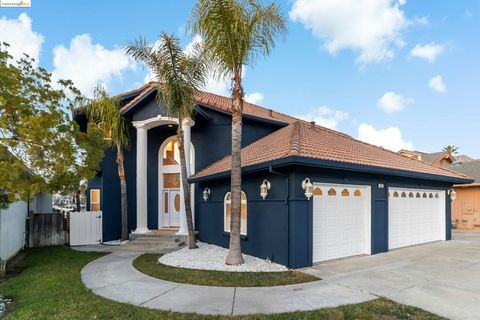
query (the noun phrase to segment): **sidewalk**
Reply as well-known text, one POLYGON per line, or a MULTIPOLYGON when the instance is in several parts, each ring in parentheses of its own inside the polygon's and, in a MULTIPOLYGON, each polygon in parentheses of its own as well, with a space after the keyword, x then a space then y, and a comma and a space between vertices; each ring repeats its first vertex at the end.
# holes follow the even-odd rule
POLYGON ((139 251, 117 251, 89 263, 81 270, 81 277, 86 287, 90 289, 96 294, 112 300, 153 309, 168 310, 179 312, 191 312, 203 314, 228 315, 238 315, 260 313, 279 313, 297 311, 305 311, 348 304, 358 303, 377 298, 375 296, 357 289, 352 289, 322 280, 303 284, 273 287, 244 288, 199 286, 171 282, 150 277, 136 270, 132 265, 132 261, 141 254, 139 251))

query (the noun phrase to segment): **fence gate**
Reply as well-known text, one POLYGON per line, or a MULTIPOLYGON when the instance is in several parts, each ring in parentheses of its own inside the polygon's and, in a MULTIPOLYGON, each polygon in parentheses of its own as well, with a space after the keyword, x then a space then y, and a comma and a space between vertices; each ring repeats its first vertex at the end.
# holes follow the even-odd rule
POLYGON ((81 245, 98 244, 102 242, 102 211, 85 211, 83 212, 74 212, 70 213, 70 246, 81 245))

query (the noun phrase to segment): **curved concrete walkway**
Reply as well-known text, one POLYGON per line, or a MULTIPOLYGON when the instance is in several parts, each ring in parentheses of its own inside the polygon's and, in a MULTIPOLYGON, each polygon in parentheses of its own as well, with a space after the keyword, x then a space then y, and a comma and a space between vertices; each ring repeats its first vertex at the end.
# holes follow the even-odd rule
POLYGON ((365 291, 350 288, 323 280, 304 284, 273 287, 240 288, 226 287, 213 287, 184 284, 161 280, 146 275, 133 268, 132 261, 142 253, 127 251, 117 251, 93 261, 86 265, 81 272, 81 277, 84 284, 96 294, 115 301, 131 304, 148 308, 179 312, 193 312, 203 314, 230 315, 239 315, 259 313, 279 313, 303 310, 304 311, 336 306, 346 304, 358 303, 378 298, 365 291))

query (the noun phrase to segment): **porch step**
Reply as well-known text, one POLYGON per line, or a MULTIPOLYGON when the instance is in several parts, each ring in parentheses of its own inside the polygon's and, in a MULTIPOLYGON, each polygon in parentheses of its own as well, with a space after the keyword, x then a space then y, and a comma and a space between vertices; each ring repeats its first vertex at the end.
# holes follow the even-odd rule
MULTIPOLYGON (((171 232, 159 233, 153 232, 142 234, 129 233, 129 240, 134 241, 132 240, 143 239, 171 240, 173 239, 179 241, 188 241, 188 235, 179 235, 175 234, 176 230, 175 230, 171 232)), ((198 238, 198 230, 196 233, 196 237, 198 238)))
POLYGON ((185 241, 184 241, 180 239, 170 239, 164 238, 166 239, 158 238, 137 238, 133 240, 132 239, 130 243, 135 244, 156 245, 172 245, 177 246, 181 244, 185 244, 185 241))

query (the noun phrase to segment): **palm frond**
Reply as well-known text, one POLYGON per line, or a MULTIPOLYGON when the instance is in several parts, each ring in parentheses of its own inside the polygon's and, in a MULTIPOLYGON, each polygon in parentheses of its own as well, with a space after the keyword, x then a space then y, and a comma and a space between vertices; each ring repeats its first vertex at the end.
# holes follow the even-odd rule
POLYGON ((127 148, 129 144, 129 135, 130 121, 121 115, 119 111, 120 101, 116 98, 109 97, 107 90, 101 86, 99 86, 94 89, 93 98, 88 104, 86 108, 87 114, 89 121, 95 123, 103 132, 104 136, 109 138, 114 144, 122 146, 122 148, 127 148))
POLYGON ((189 117, 191 114, 196 91, 200 89, 204 84, 207 67, 207 61, 205 51, 201 44, 194 45, 192 52, 187 53, 183 50, 177 37, 166 33, 162 33, 158 41, 154 44, 148 44, 144 39, 140 39, 132 43, 126 48, 126 52, 136 59, 145 63, 149 68, 158 84, 158 90, 157 99, 167 107, 169 115, 184 118, 189 117))
POLYGON ((203 37, 207 49, 215 59, 217 70, 224 74, 229 74, 245 65, 252 65, 261 57, 269 54, 274 47, 276 39, 286 35, 285 17, 278 4, 274 3, 264 7, 258 0, 199 0, 193 10, 189 26, 190 31, 203 37))

